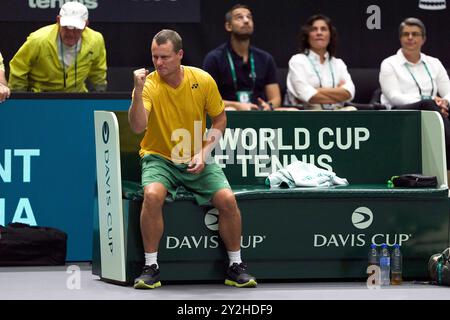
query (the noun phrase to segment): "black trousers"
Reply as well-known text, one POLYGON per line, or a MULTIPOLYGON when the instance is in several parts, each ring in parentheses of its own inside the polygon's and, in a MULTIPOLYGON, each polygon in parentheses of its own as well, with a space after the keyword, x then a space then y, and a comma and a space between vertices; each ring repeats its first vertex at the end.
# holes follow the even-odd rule
POLYGON ((439 113, 442 117, 444 126, 446 151, 447 170, 450 170, 450 122, 449 118, 444 116, 441 112, 439 107, 434 100, 422 100, 415 103, 398 106, 393 106, 392 109, 395 110, 410 110, 431 111, 435 111, 439 113))

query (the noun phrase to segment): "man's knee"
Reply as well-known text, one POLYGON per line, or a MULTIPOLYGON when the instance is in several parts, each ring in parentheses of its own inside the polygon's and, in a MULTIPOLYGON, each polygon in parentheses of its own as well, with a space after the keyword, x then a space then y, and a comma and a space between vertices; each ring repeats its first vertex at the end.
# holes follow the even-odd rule
POLYGON ((144 203, 153 207, 161 207, 164 203, 165 198, 167 191, 164 186, 163 186, 159 184, 150 184, 144 188, 144 203))
POLYGON ((213 202, 214 206, 220 211, 218 212, 225 212, 223 213, 230 212, 234 212, 238 211, 238 207, 237 204, 236 199, 233 192, 229 189, 222 189, 217 192, 214 197, 213 202))

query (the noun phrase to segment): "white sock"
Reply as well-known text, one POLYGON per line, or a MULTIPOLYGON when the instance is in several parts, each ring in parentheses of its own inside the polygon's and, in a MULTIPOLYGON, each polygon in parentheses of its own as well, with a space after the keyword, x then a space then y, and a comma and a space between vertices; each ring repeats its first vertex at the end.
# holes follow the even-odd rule
POLYGON ((145 251, 145 265, 150 266, 154 264, 156 264, 158 268, 159 267, 157 261, 157 256, 158 252, 150 253, 146 253, 145 251))
POLYGON ((240 264, 241 262, 242 264, 241 255, 241 251, 239 250, 237 251, 227 251, 229 259, 229 266, 230 266, 234 263, 240 264))

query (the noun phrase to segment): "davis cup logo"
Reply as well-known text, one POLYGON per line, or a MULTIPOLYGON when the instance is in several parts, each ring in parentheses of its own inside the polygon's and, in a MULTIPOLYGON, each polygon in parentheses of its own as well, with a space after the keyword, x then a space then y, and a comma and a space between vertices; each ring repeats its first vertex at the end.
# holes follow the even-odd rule
POLYGON ((109 126, 107 122, 106 121, 103 123, 102 130, 102 138, 104 143, 107 144, 109 140, 109 126))
POLYGON ((204 221, 207 228, 212 231, 218 231, 219 227, 218 220, 219 213, 217 209, 215 208, 213 208, 209 210, 205 215, 204 221))
POLYGON ((355 227, 359 229, 365 229, 369 227, 372 224, 373 220, 373 214, 371 210, 369 208, 365 207, 359 207, 353 212, 352 217, 352 222, 355 227))

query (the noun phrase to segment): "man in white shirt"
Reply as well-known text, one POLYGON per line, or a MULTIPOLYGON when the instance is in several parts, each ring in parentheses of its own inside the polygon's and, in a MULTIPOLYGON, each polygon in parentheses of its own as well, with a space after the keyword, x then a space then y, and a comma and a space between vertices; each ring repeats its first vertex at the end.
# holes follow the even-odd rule
POLYGON ((439 112, 443 118, 445 133, 447 153, 447 168, 450 168, 450 122, 448 118, 449 113, 450 89, 450 80, 446 71, 442 64, 437 58, 431 57, 422 53, 421 49, 426 40, 426 30, 424 25, 418 18, 407 18, 400 24, 399 33, 401 48, 397 51, 396 55, 386 58, 382 63, 380 69, 379 79, 382 91, 381 102, 389 109, 426 110, 439 112))
POLYGON ((425 27, 421 21, 415 18, 408 18, 403 21, 400 26, 400 40, 402 48, 398 50, 396 54, 384 60, 381 65, 379 79, 382 90, 381 103, 386 105, 389 109, 414 103, 424 100, 434 100, 444 113, 447 113, 450 96, 450 81, 446 71, 442 64, 438 59, 428 56, 421 52, 421 48, 425 42, 426 38, 425 27))
MULTIPOLYGON (((355 94, 355 87, 345 64, 342 60, 334 57, 337 44, 336 36, 337 32, 330 19, 323 15, 314 15, 308 19, 307 23, 302 27, 301 36, 301 53, 294 55, 289 62, 289 71, 287 77, 287 92, 285 100, 285 105, 293 106, 302 105, 307 109, 343 110, 345 102, 352 101, 355 94)), ((355 110, 354 106, 347 109, 355 110)))

